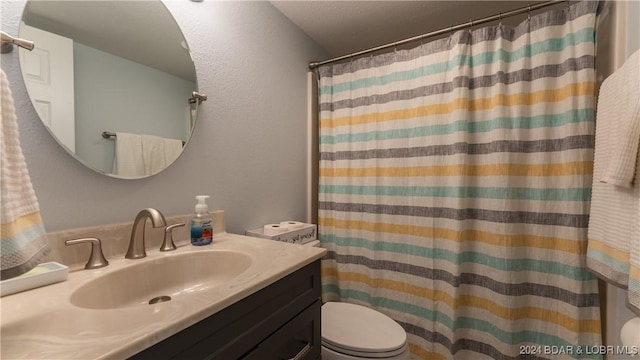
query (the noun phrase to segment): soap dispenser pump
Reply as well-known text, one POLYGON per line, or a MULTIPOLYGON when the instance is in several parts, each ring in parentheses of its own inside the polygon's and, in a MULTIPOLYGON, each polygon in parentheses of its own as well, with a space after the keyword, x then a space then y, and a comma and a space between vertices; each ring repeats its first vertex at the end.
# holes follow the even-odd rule
POLYGON ((212 216, 209 214, 206 199, 211 197, 207 195, 199 195, 195 197, 197 201, 194 214, 191 219, 190 230, 191 244, 197 246, 207 245, 211 243, 213 239, 213 233, 212 216))

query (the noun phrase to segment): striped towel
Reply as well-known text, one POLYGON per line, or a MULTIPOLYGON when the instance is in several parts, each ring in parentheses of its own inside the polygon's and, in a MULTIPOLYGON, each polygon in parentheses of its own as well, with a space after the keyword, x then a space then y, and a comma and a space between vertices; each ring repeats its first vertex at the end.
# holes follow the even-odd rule
POLYGON ((0 235, 0 278, 4 280, 23 274, 35 267, 50 250, 48 245, 45 231, 39 211, 39 207, 20 145, 17 120, 15 112, 11 90, 5 73, 0 69, 1 103, 0 147, 0 156, 1 164, 0 171, 1 197, 0 218, 1 222, 0 235))
POLYGON ((637 152, 640 141, 640 63, 640 50, 628 59, 624 65, 604 81, 601 87, 598 102, 594 163, 594 177, 588 233, 587 266, 605 280, 621 288, 629 288, 629 302, 633 310, 640 314, 640 159, 637 152))

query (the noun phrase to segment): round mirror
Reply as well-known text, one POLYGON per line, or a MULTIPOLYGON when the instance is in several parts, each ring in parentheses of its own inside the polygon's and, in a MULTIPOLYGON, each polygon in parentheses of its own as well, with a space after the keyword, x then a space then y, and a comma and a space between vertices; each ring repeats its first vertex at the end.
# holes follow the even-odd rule
POLYGON ((31 51, 20 49, 20 65, 29 96, 40 118, 58 143, 79 161, 97 172, 120 178, 141 178, 160 172, 178 158, 191 135, 194 126, 199 100, 192 95, 197 89, 196 71, 186 41, 177 23, 161 1, 27 1, 18 36, 35 42, 35 48, 31 51))

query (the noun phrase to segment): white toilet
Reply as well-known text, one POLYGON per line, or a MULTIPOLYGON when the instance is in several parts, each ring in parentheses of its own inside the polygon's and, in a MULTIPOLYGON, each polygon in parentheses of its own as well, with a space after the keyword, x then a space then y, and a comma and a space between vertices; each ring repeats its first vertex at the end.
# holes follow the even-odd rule
POLYGON ((339 302, 327 302, 322 307, 322 319, 321 323, 322 347, 321 352, 323 360, 368 359, 379 359, 406 360, 411 358, 408 348, 406 332, 399 324, 387 316, 379 312, 361 305, 339 302))
POLYGON ((635 349, 637 351, 640 347, 640 317, 636 317, 629 320, 625 323, 621 329, 620 338, 622 345, 635 349))
MULTIPOLYGON (((385 315, 368 307, 355 304, 339 302, 327 302, 322 307, 321 331, 322 341, 321 355, 323 360, 372 359, 403 360, 411 359, 407 343, 407 336, 405 331, 397 322, 385 315)), ((320 241, 313 241, 305 246, 318 246, 320 241)))

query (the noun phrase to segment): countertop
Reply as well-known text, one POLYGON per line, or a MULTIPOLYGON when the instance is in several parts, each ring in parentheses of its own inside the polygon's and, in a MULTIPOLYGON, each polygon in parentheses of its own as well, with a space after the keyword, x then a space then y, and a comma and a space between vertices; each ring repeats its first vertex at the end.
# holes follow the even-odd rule
POLYGON ((322 257, 327 251, 321 248, 297 245, 225 233, 217 234, 213 244, 200 247, 184 244, 174 251, 162 253, 156 250, 147 250, 147 258, 138 260, 122 259, 109 259, 110 265, 104 268, 71 272, 67 281, 7 296, 0 299, 0 342, 2 359, 125 359, 198 322, 312 262, 322 257), (136 262, 181 253, 213 250, 228 250, 242 252, 250 256, 252 260, 250 267, 241 274, 222 285, 193 292, 189 296, 159 304, 112 309, 88 309, 75 306, 69 300, 70 294, 87 282, 98 276, 130 266, 136 262))

